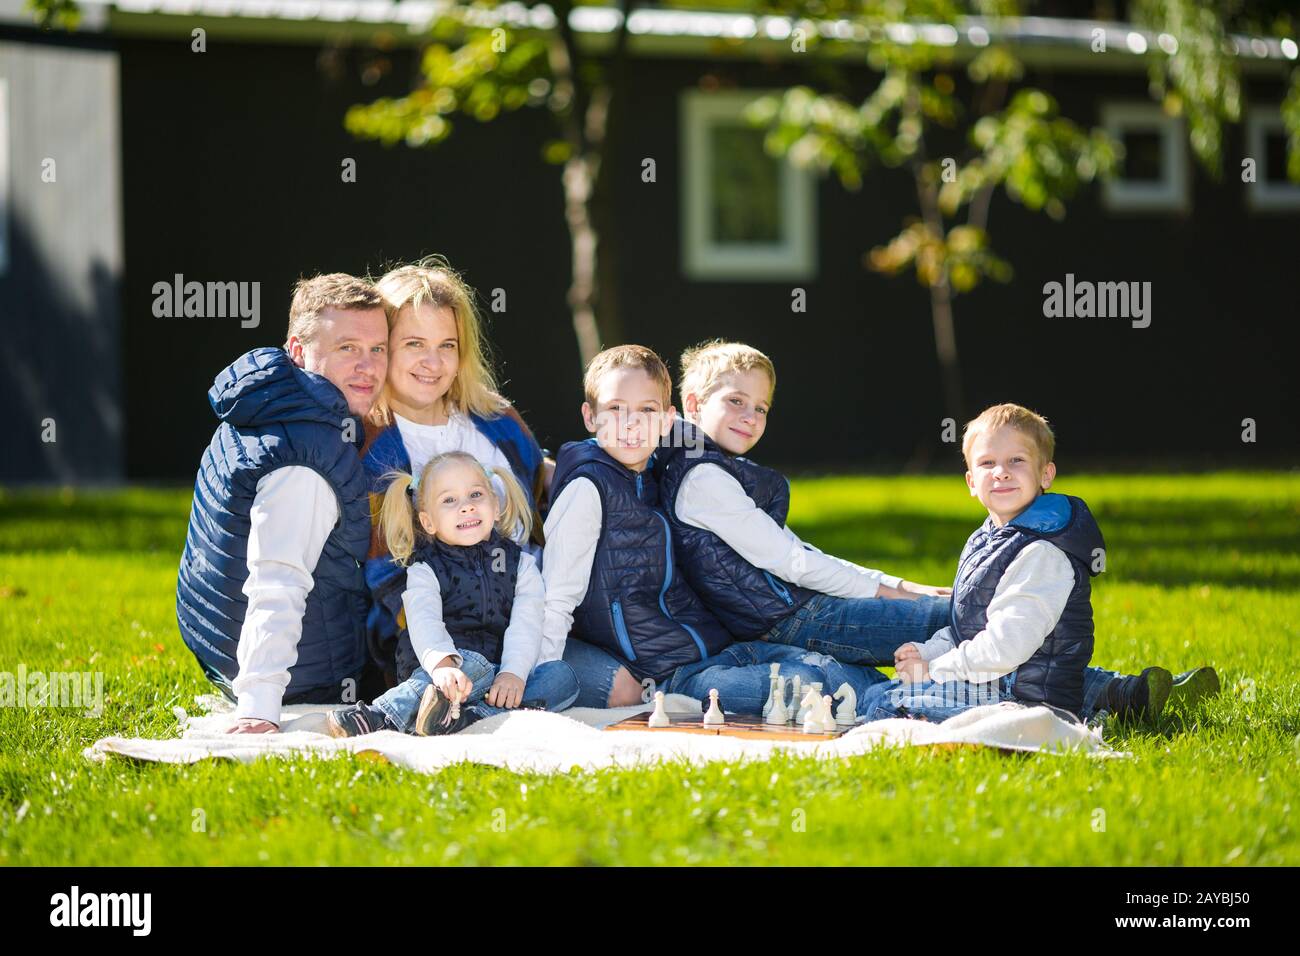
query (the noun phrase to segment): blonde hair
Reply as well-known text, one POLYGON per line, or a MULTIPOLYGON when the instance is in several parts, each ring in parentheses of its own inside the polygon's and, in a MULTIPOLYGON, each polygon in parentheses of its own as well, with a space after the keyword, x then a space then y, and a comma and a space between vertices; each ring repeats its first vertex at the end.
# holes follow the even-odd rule
POLYGON ((590 362, 585 370, 583 383, 585 400, 594 408, 597 404, 596 393, 601 377, 617 368, 633 368, 643 370, 662 389, 664 409, 671 405, 671 377, 666 365, 657 353, 641 345, 622 345, 607 349, 597 354, 590 362))
POLYGON ((358 310, 384 307, 384 299, 370 281, 342 273, 334 273, 299 279, 295 285, 291 302, 285 348, 289 348, 289 340, 294 337, 304 344, 313 342, 319 330, 319 316, 325 309, 358 310))
POLYGON ((762 372, 769 378, 770 388, 768 399, 770 404, 775 391, 776 378, 774 366, 770 358, 757 349, 743 343, 715 339, 686 349, 681 355, 679 391, 683 407, 688 393, 695 394, 702 403, 721 385, 721 379, 728 374, 757 370, 762 372))
MULTIPOLYGON (((383 299, 390 333, 404 309, 416 312, 423 306, 448 309, 453 313, 457 328, 459 363, 456 375, 446 395, 451 406, 462 412, 472 412, 483 417, 498 417, 509 404, 498 392, 480 317, 474 302, 474 293, 444 257, 435 255, 390 270, 377 281, 376 286, 383 299)), ((386 384, 384 393, 375 402, 370 417, 375 424, 385 426, 392 423, 386 384)))
POLYGON ((453 451, 440 454, 431 459, 422 470, 418 484, 418 498, 413 501, 410 492, 414 479, 411 474, 398 470, 384 475, 390 482, 384 493, 379 513, 381 534, 390 554, 399 565, 405 566, 419 543, 416 537, 429 538, 416 521, 417 510, 430 511, 424 505, 424 497, 432 487, 431 480, 440 469, 454 462, 472 465, 482 473, 485 483, 492 489, 491 477, 500 478, 505 491, 505 504, 499 510, 495 526, 503 535, 510 537, 516 524, 522 524, 525 539, 532 528, 532 515, 527 496, 518 481, 508 469, 485 465, 472 455, 462 451, 453 451))
POLYGON ((963 457, 969 468, 971 449, 977 437, 984 432, 1007 426, 1017 429, 1031 442, 1040 458, 1038 465, 1042 467, 1053 461, 1055 438, 1047 419, 1035 412, 1017 404, 1005 403, 987 408, 978 416, 966 424, 963 435, 962 448, 963 457))

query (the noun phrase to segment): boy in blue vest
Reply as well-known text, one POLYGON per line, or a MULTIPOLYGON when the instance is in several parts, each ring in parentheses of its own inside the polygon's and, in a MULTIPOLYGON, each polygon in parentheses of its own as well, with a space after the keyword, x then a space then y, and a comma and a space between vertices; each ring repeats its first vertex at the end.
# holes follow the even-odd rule
MULTIPOLYGON (((682 358, 681 395, 686 420, 672 442, 656 456, 667 512, 673 522, 681 567, 695 589, 738 639, 782 642, 830 654, 841 661, 878 666, 890 666, 900 645, 924 642, 950 620, 949 589, 921 586, 823 554, 798 539, 785 525, 790 493, 785 477, 744 457, 765 433, 776 377, 770 358, 742 343, 714 341, 686 351, 682 358)), ((1172 688, 1189 702, 1198 694, 1218 690, 1213 669, 1201 668, 1173 680, 1164 668, 1149 668, 1140 675, 1128 677, 1088 667, 1084 709, 1087 714, 1109 711, 1128 716, 1157 717, 1172 688)))
POLYGON ((596 355, 585 372, 582 416, 592 439, 564 444, 557 456, 550 508, 546 522, 543 567, 546 596, 541 662, 561 658, 572 667, 579 680, 578 706, 622 706, 646 701, 654 687, 704 700, 715 687, 724 708, 734 713, 759 715, 769 694, 772 663, 787 678, 798 676, 805 686, 817 682, 831 695, 846 681, 860 697, 870 683, 864 668, 846 667, 828 656, 777 644, 735 643, 723 625, 708 611, 676 568, 670 523, 658 509, 658 489, 649 462, 673 421, 670 374, 661 359, 648 348, 627 344, 596 355))

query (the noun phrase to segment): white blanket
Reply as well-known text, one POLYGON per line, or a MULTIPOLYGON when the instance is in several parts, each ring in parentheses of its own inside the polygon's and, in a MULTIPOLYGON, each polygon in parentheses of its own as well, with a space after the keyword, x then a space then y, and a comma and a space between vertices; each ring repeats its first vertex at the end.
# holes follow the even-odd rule
MULTIPOLYGON (((602 727, 648 709, 649 705, 612 709, 573 708, 561 714, 533 711, 517 711, 481 720, 458 734, 440 737, 421 737, 386 731, 349 739, 334 739, 324 733, 324 706, 285 707, 280 734, 232 735, 223 732, 233 721, 230 704, 219 697, 201 697, 199 703, 210 708, 209 715, 192 717, 176 707, 183 735, 176 739, 104 737, 83 752, 89 759, 102 761, 111 755, 147 761, 190 763, 216 757, 248 762, 267 756, 312 755, 326 757, 348 752, 378 754, 395 765, 430 774, 463 761, 518 771, 548 773, 637 766, 680 760, 694 763, 759 760, 790 751, 823 759, 845 758, 881 746, 934 745, 976 745, 1007 751, 1043 752, 1082 751, 1098 757, 1121 756, 1104 745, 1100 731, 1063 720, 1047 708, 1005 703, 976 708, 939 724, 907 719, 889 719, 859 725, 835 740, 817 742, 773 741, 657 731, 602 731, 602 727)), ((665 699, 669 711, 700 713, 699 701, 674 695, 665 699)))

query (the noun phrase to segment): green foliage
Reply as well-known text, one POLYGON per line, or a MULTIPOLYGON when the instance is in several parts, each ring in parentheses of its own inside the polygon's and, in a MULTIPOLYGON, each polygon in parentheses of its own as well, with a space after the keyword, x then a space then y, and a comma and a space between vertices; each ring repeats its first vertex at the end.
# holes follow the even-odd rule
POLYGON ((75 30, 79 26, 82 15, 77 0, 26 0, 25 8, 32 11, 35 22, 43 29, 63 29, 69 31, 75 30))
MULTIPOLYGON (((926 865, 1297 865, 1300 861, 1295 795, 1300 791, 1300 686, 1294 650, 1300 638, 1300 479, 1291 474, 1065 476, 1057 489, 1088 499, 1108 539, 1108 569, 1095 583, 1096 663, 1131 672, 1154 662, 1178 670, 1209 663, 1219 669, 1225 692, 1191 712, 1173 708, 1154 729, 1108 723, 1105 740, 1131 758, 1097 761, 1080 755, 1013 757, 991 752, 880 751, 833 763, 786 755, 759 762, 535 775, 463 763, 429 776, 355 757, 163 765, 88 761, 81 751, 104 735, 170 737, 177 731, 172 709, 212 691, 175 631, 174 588, 191 491, 137 490, 114 494, 18 492, 0 496, 0 670, 100 670, 108 699, 99 718, 48 708, 0 708, 0 865, 590 865, 896 864, 915 861, 921 845, 926 865), (791 826, 796 809, 805 812, 802 833, 791 826), (1095 829, 1096 810, 1105 811, 1105 831, 1095 829)), ((950 478, 851 478, 794 481, 791 526, 805 539, 838 556, 927 582, 950 581, 963 541, 984 516, 961 482, 956 453, 950 478)))

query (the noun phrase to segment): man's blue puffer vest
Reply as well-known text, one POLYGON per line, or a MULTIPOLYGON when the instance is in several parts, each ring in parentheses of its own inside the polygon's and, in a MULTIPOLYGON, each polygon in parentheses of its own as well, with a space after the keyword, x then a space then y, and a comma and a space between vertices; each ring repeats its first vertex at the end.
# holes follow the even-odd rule
POLYGON ((671 523, 678 565, 694 590, 737 640, 756 640, 808 601, 816 592, 794 585, 750 564, 713 532, 684 523, 677 516, 676 501, 683 482, 692 468, 705 463, 717 465, 737 480, 747 495, 780 526, 785 526, 790 502, 789 482, 781 473, 741 457, 729 455, 693 423, 678 419, 655 455, 663 509, 671 523))
MULTIPOLYGON (((514 542, 494 530, 488 539, 475 545, 463 547, 450 546, 433 537, 412 555, 411 563, 424 563, 434 572, 439 582, 442 606, 442 619, 459 651, 470 650, 482 655, 495 664, 500 664, 505 632, 510 622, 522 549, 514 542)), ((395 657, 398 681, 405 680, 420 664, 411 643, 408 630, 402 628, 395 657)), ((383 598, 391 615, 401 609, 401 591, 390 587, 383 598)))
MULTIPOLYGON (((386 670, 394 659, 401 629, 394 609, 386 597, 395 591, 399 597, 405 586, 405 569, 386 555, 371 556, 365 563, 365 579, 373 599, 366 623, 367 637, 371 657, 386 670)), ((476 428, 501 450, 535 511, 538 503, 532 498, 535 480, 545 457, 535 438, 508 413, 487 419, 471 412, 469 418, 476 428)), ((393 471, 410 472, 412 465, 396 424, 387 427, 370 443, 363 460, 366 475, 375 508, 387 487, 386 475, 393 471)))
POLYGON ((591 480, 601 497, 602 525, 586 594, 575 612, 571 636, 600 647, 619 659, 636 678, 663 681, 678 667, 720 653, 732 640, 723 625, 709 612, 676 569, 669 521, 657 510, 658 493, 651 468, 637 474, 616 461, 591 440, 564 444, 558 453, 551 500, 557 500, 569 481, 581 477, 591 480))
POLYGON ((344 697, 344 680, 357 678, 365 661, 366 591, 362 567, 371 537, 367 486, 358 448, 363 432, 340 391, 325 378, 296 367, 281 348, 260 348, 247 353, 218 375, 207 397, 221 423, 202 457, 196 481, 189 528, 177 584, 177 616, 183 640, 202 663, 231 680, 239 673, 236 654, 248 600, 242 590, 249 573, 246 560, 251 510, 259 479, 282 467, 303 466, 318 472, 329 484, 337 498, 341 517, 325 542, 307 597, 296 663, 291 667, 285 701, 338 701, 344 697))
POLYGON ((1094 637, 1093 618, 1090 600, 1090 577, 1099 573, 1104 539, 1086 504, 1079 498, 1051 493, 1040 495, 1028 509, 999 529, 990 518, 969 538, 961 557, 953 588, 952 627, 958 645, 973 638, 987 626, 987 608, 1008 565, 1027 545, 1043 539, 1065 552, 1074 570, 1075 584, 1054 630, 1030 659, 1017 668, 1012 693, 1020 700, 1063 708, 1077 715, 1082 708, 1084 671, 1092 656, 1094 637))

